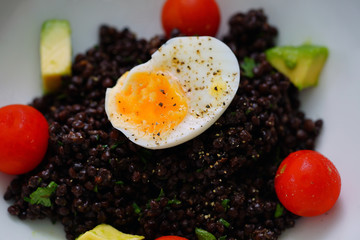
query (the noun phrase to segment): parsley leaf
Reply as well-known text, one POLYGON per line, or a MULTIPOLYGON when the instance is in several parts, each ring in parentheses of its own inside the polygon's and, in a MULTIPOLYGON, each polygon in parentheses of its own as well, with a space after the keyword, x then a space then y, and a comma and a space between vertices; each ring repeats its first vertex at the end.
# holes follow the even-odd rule
POLYGON ((161 188, 159 195, 155 200, 158 201, 160 201, 162 197, 166 196, 165 195, 164 190, 163 192, 163 188, 161 188))
POLYGON ((96 193, 98 193, 98 185, 95 185, 93 191, 96 193))
POLYGON ((50 199, 51 195, 55 192, 58 185, 53 181, 51 181, 48 185, 47 187, 39 187, 32 193, 31 193, 29 197, 26 197, 23 199, 31 204, 40 204, 46 207, 48 207, 52 206, 51 200, 50 199))
POLYGON ((124 185, 124 182, 120 180, 118 181, 116 181, 115 184, 120 185, 124 185))
POLYGON ((280 204, 278 203, 276 206, 276 211, 275 209, 274 217, 277 218, 281 216, 282 216, 284 209, 284 207, 280 204))
POLYGON ((111 145, 110 149, 113 150, 117 148, 120 144, 121 143, 113 143, 115 144, 111 145))
POLYGON ((177 205, 181 204, 181 201, 176 199, 170 199, 172 200, 168 200, 168 204, 170 205, 173 204, 177 205))
POLYGON ((221 224, 227 228, 231 227, 230 226, 230 223, 224 219, 222 218, 220 218, 219 221, 221 224))
POLYGON ((132 206, 134 210, 134 211, 136 214, 140 214, 141 212, 141 208, 134 202, 133 202, 132 206))
POLYGON ((225 210, 226 212, 229 207, 230 199, 225 199, 223 200, 222 200, 221 204, 225 210))
POLYGON ((244 71, 244 76, 251 78, 255 77, 254 76, 253 70, 256 65, 255 61, 254 60, 254 59, 247 57, 245 57, 243 62, 240 66, 244 71))
POLYGON ((196 237, 197 235, 198 240, 216 240, 216 237, 211 233, 205 230, 198 228, 196 228, 195 231, 196 237))

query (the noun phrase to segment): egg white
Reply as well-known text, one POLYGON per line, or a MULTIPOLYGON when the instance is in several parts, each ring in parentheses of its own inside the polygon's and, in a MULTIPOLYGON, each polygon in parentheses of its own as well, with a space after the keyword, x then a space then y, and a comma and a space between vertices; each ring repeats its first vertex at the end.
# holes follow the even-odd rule
POLYGON ((234 97, 238 88, 240 80, 240 70, 238 62, 234 54, 228 46, 216 38, 204 36, 205 37, 178 37, 169 40, 154 53, 149 61, 133 68, 121 82, 120 81, 112 88, 107 89, 105 100, 105 109, 108 117, 114 128, 119 130, 135 143, 146 148, 153 149, 159 149, 172 147, 192 139, 206 130, 219 118, 229 105, 234 97), (153 134, 147 134, 139 130, 138 126, 134 126, 124 120, 117 111, 115 97, 120 88, 125 87, 132 74, 139 72, 152 72, 160 70, 173 74, 185 93, 188 100, 188 111, 183 121, 167 134, 154 137, 153 134))

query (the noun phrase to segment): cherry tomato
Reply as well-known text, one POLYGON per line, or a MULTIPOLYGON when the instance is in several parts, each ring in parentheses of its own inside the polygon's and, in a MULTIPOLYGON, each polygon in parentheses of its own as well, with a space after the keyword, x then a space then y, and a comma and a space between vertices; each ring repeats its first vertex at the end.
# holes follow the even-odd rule
POLYGON ((286 209, 295 214, 301 216, 314 216, 322 214, 328 211, 335 203, 339 197, 341 186, 341 179, 338 171, 331 161, 321 154, 315 151, 309 150, 302 150, 290 154, 280 165, 275 176, 275 190, 280 201, 286 209))
POLYGON ((164 236, 160 237, 154 240, 189 240, 187 239, 182 237, 174 236, 164 236))
POLYGON ((1 108, 0 109, 0 171, 10 174, 23 174, 35 168, 42 160, 47 150, 49 134, 48 131, 48 124, 44 116, 37 110, 31 106, 23 105, 9 105, 1 108))
POLYGON ((220 19, 220 12, 217 4, 215 0, 167 0, 164 5, 162 11, 162 25, 165 31, 167 36, 170 37, 171 31, 176 28, 183 34, 190 36, 197 35, 202 36, 215 36, 219 27, 220 19))

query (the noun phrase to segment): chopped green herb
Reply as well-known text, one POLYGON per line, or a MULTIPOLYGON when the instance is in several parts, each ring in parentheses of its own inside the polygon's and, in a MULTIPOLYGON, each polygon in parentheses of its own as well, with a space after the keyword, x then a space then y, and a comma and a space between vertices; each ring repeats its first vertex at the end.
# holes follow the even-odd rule
POLYGON ((106 145, 102 145, 102 148, 107 148, 109 146, 105 144, 106 145))
POLYGON ((252 108, 248 108, 245 113, 246 115, 250 114, 253 110, 252 108))
POLYGON ((241 67, 244 71, 244 73, 243 73, 246 77, 253 78, 254 76, 253 70, 256 65, 255 61, 254 60, 254 59, 247 57, 245 57, 243 63, 240 65, 241 67))
POLYGON ((226 240, 227 239, 227 235, 226 235, 219 237, 218 240, 226 240))
POLYGON ((274 212, 274 217, 277 218, 281 216, 282 216, 282 215, 284 211, 284 207, 280 204, 279 203, 276 205, 275 214, 274 212))
POLYGON ((158 196, 155 200, 158 201, 160 201, 161 198, 165 196, 165 194, 162 188, 161 188, 160 192, 158 196))
POLYGON ((116 149, 116 148, 119 144, 120 143, 116 143, 112 145, 111 146, 110 148, 111 150, 116 149))
POLYGON ((60 141, 57 141, 57 144, 60 146, 64 146, 64 143, 60 141))
POLYGON ((122 185, 124 185, 124 182, 120 180, 118 181, 116 181, 115 184, 122 185))
POLYGON ((53 181, 49 183, 47 187, 39 187, 32 193, 31 193, 29 197, 26 197, 23 199, 31 204, 35 204, 42 205, 46 207, 50 207, 52 204, 50 199, 51 195, 55 192, 58 185, 53 181))
POLYGON ((222 217, 221 219, 220 217, 219 222, 227 228, 231 227, 230 226, 230 223, 224 219, 222 217))
POLYGON ((101 137, 97 134, 96 136, 95 134, 95 139, 98 141, 100 138, 101 137))
POLYGON ((198 228, 196 228, 195 231, 196 237, 197 235, 198 240, 216 240, 216 237, 211 233, 205 230, 198 228))
POLYGON ((135 213, 138 214, 142 213, 141 212, 141 208, 134 202, 132 205, 133 208, 135 213))
POLYGON ((61 100, 66 98, 68 96, 65 94, 59 94, 56 98, 57 100, 61 100))
POLYGON ((229 205, 230 199, 226 199, 222 200, 221 204, 225 210, 226 211, 229 207, 229 205))
POLYGON ((97 193, 98 191, 98 185, 95 185, 93 191, 97 193))
POLYGON ((169 200, 168 203, 169 205, 174 204, 179 205, 177 204, 181 204, 181 201, 176 199, 171 199, 173 200, 169 200))

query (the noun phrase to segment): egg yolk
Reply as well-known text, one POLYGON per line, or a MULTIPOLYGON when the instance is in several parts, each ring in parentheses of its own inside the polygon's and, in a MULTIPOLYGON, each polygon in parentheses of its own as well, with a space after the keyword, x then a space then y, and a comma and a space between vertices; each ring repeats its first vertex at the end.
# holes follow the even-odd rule
POLYGON ((137 72, 132 74, 123 87, 121 91, 117 93, 116 98, 117 111, 125 121, 132 125, 137 127, 137 129, 147 135, 151 135, 154 139, 165 135, 168 133, 184 119, 188 111, 187 99, 183 91, 176 80, 176 78, 170 74, 159 71, 155 72, 137 72))

